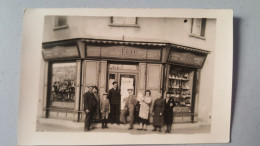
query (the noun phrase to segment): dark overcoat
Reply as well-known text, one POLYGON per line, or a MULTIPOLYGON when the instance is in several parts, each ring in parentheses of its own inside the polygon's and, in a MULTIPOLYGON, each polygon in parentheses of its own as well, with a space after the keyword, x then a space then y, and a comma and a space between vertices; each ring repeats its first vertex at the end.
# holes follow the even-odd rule
POLYGON ((94 112, 93 119, 98 120, 100 119, 100 113, 101 115, 100 110, 100 98, 98 94, 96 93, 94 93, 95 97, 97 102, 96 111, 94 112))
POLYGON ((176 104, 173 98, 171 97, 170 96, 167 103, 165 98, 164 101, 164 120, 165 124, 169 125, 173 123, 173 109, 176 105, 176 104))
POLYGON ((95 96, 94 93, 88 92, 83 95, 84 99, 84 111, 88 110, 92 113, 94 113, 96 110, 97 105, 97 101, 95 96))
POLYGON ((109 99, 110 104, 120 104, 121 102, 121 97, 120 90, 118 89, 111 88, 109 91, 107 98, 109 99))
POLYGON ((158 98, 160 99, 156 99, 154 102, 153 111, 154 114, 153 119, 153 125, 156 126, 163 126, 164 122, 164 118, 162 117, 164 117, 163 112, 164 114, 163 110, 164 112, 164 102, 162 98, 158 98), (161 115, 159 114, 162 113, 161 115))

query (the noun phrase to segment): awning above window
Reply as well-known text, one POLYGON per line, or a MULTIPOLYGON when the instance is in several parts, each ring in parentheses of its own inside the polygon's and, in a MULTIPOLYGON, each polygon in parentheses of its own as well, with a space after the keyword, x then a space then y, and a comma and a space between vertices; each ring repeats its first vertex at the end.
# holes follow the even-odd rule
POLYGON ((162 43, 144 42, 126 41, 110 40, 100 40, 90 39, 86 39, 82 41, 89 43, 105 44, 123 45, 131 45, 146 46, 165 46, 168 44, 166 43, 162 43))

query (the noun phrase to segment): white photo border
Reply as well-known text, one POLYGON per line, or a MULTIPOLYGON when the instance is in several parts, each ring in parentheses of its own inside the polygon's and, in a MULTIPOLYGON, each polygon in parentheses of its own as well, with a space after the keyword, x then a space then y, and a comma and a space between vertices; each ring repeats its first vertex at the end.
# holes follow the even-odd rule
POLYGON ((232 96, 232 76, 233 54, 233 10, 190 9, 86 9, 82 8, 78 9, 65 8, 63 9, 26 9, 24 12, 24 16, 22 42, 21 61, 20 88, 19 108, 18 129, 18 145, 92 145, 127 144, 172 144, 205 143, 228 143, 230 139, 231 102, 232 96), (37 110, 38 102, 39 90, 43 87, 39 85, 40 80, 43 70, 41 49, 36 48, 41 48, 43 33, 44 16, 47 15, 87 16, 114 16, 112 15, 123 16, 152 17, 196 18, 212 18, 216 19, 216 42, 215 53, 214 82, 212 110, 211 133, 203 134, 176 134, 160 135, 156 134, 144 135, 133 135, 126 133, 104 133, 50 132, 37 132, 36 129, 37 110))

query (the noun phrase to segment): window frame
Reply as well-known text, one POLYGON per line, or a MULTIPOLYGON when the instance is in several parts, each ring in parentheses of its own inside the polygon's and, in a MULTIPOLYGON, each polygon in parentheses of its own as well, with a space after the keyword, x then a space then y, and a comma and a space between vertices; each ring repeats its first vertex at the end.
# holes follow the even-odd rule
MULTIPOLYGON (((138 24, 138 17, 132 17, 135 18, 135 23, 131 23, 127 24, 123 23, 114 23, 114 18, 118 16, 111 16, 110 19, 110 24, 109 22, 108 26, 115 27, 132 27, 139 28, 140 26, 138 24)), ((125 17, 123 18, 127 18, 129 17, 125 17)))
POLYGON ((205 35, 206 25, 206 18, 192 18, 191 24, 191 28, 189 36, 197 38, 204 40, 206 39, 205 35), (200 31, 200 35, 196 34, 193 32, 193 28, 195 24, 194 23, 195 19, 201 19, 201 25, 200 23, 201 30, 200 31))
POLYGON ((68 21, 67 16, 56 16, 54 20, 54 26, 53 30, 57 30, 64 29, 68 28, 68 21), (61 21, 61 19, 65 19, 65 24, 61 25, 59 25, 59 21, 61 21))

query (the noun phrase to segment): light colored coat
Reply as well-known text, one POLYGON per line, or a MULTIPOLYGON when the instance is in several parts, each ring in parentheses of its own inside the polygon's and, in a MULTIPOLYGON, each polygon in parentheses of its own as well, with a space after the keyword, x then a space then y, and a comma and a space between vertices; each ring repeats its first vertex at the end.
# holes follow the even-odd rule
POLYGON ((150 96, 144 96, 140 101, 140 106, 139 117, 143 119, 148 119, 149 115, 150 105, 152 100, 150 96))
POLYGON ((137 105, 138 101, 136 96, 132 95, 130 95, 130 96, 126 98, 126 103, 125 107, 126 107, 129 113, 130 124, 130 128, 133 128, 134 121, 134 117, 135 107, 137 105))

